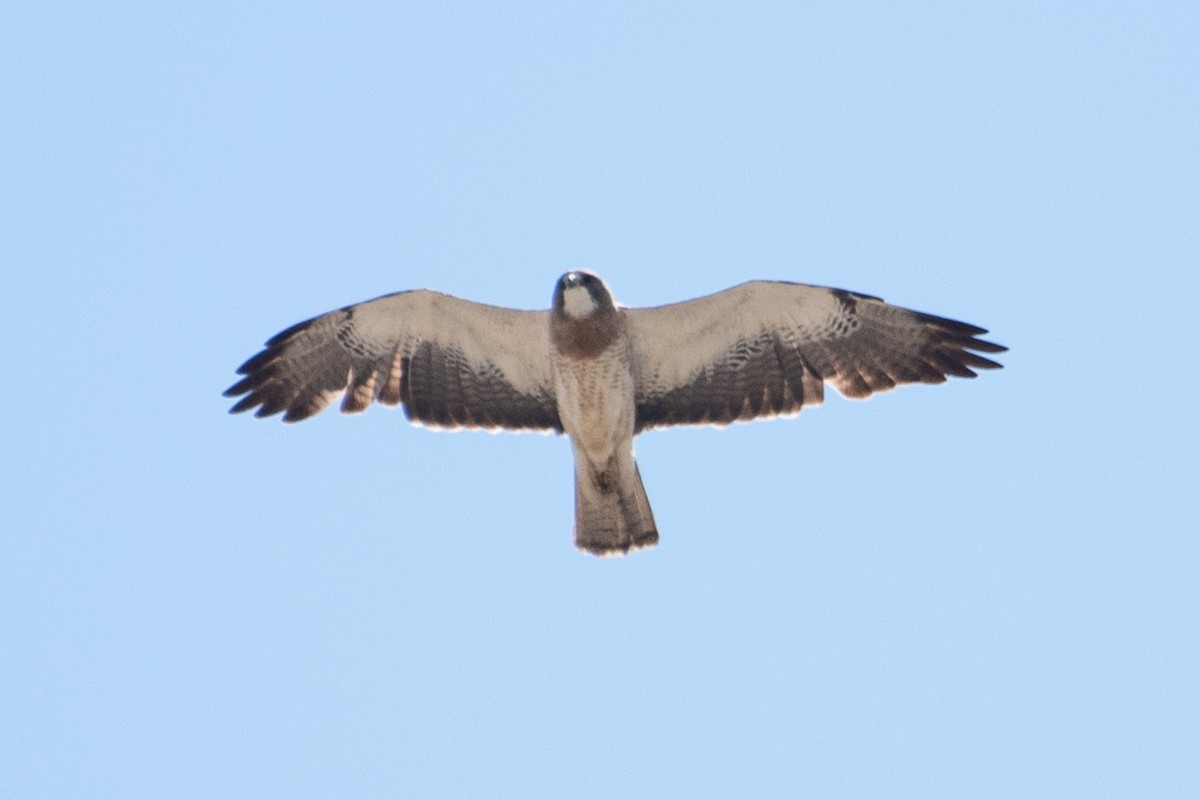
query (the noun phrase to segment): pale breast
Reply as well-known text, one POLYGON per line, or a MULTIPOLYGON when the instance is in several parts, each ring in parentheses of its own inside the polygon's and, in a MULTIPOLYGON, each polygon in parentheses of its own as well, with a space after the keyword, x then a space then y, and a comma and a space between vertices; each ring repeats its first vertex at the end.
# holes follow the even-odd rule
POLYGON ((559 416, 565 432, 596 462, 607 460, 619 446, 624 446, 632 438, 635 418, 634 386, 625 341, 620 341, 593 358, 576 358, 560 355, 553 360, 559 416))

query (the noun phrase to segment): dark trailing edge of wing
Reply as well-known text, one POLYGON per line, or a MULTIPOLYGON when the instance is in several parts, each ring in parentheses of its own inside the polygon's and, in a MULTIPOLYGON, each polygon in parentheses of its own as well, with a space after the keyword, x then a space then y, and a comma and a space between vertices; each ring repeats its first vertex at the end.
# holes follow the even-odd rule
POLYGON ((400 398, 409 419, 441 427, 467 427, 562 430, 554 397, 550 394, 536 396, 517 391, 494 364, 472 365, 458 349, 441 347, 427 341, 418 344, 410 355, 403 358, 400 364, 400 398))
POLYGON ((772 334, 765 332, 755 340, 739 340, 721 362, 704 371, 689 384, 660 393, 639 396, 636 411, 636 430, 675 424, 726 424, 737 420, 797 412, 803 404, 820 402, 821 382, 810 379, 814 371, 803 362, 803 355, 795 349, 782 346, 772 334))

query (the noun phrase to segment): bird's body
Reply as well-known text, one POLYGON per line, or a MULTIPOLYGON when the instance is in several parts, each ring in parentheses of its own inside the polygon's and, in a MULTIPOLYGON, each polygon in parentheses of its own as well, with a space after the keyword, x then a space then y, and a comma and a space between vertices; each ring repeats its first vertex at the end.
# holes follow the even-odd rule
POLYGON ((650 427, 679 424, 717 424, 793 413, 822 401, 825 381, 852 398, 911 382, 943 383, 948 375, 974 378, 974 370, 1000 367, 977 352, 998 353, 1006 348, 977 338, 982 328, 889 305, 872 296, 801 284, 755 281, 709 296, 656 308, 628 309, 617 306, 605 284, 594 274, 575 270, 557 281, 551 311, 521 311, 480 304, 425 290, 397 293, 325 314, 281 332, 238 370, 244 377, 225 394, 241 396, 233 412, 257 408, 256 417, 283 413, 285 422, 307 418, 341 395, 343 412, 361 412, 374 400, 403 407, 410 419, 435 426, 554 430, 570 437, 576 472, 576 545, 600 556, 655 544, 659 536, 633 455, 633 436, 650 427))
POLYGON ((630 343, 624 310, 617 308, 601 282, 589 275, 573 272, 559 282, 549 328, 558 412, 565 433, 570 437, 575 463, 576 507, 575 541, 578 547, 593 552, 625 552, 634 547, 649 546, 659 538, 644 488, 633 457, 636 408, 634 373, 630 368, 630 343))

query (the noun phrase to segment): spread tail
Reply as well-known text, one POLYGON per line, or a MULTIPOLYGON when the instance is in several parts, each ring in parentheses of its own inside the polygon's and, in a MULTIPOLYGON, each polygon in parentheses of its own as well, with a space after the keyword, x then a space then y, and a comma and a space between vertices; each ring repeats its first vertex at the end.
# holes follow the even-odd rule
POLYGON ((631 458, 615 459, 603 470, 588 469, 585 465, 576 466, 576 510, 575 543, 578 548, 599 556, 623 554, 630 550, 653 546, 658 542, 658 534, 650 506, 636 463, 631 458), (586 469, 587 473, 581 474, 580 469, 586 469))

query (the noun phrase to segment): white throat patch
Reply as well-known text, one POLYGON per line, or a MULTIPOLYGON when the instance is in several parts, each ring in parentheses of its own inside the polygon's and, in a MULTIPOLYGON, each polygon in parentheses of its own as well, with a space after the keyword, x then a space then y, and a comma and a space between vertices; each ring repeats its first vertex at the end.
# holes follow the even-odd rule
POLYGON ((587 288, 583 286, 574 286, 563 289, 563 304, 564 312, 570 317, 577 319, 589 316, 598 311, 598 306, 587 288))

